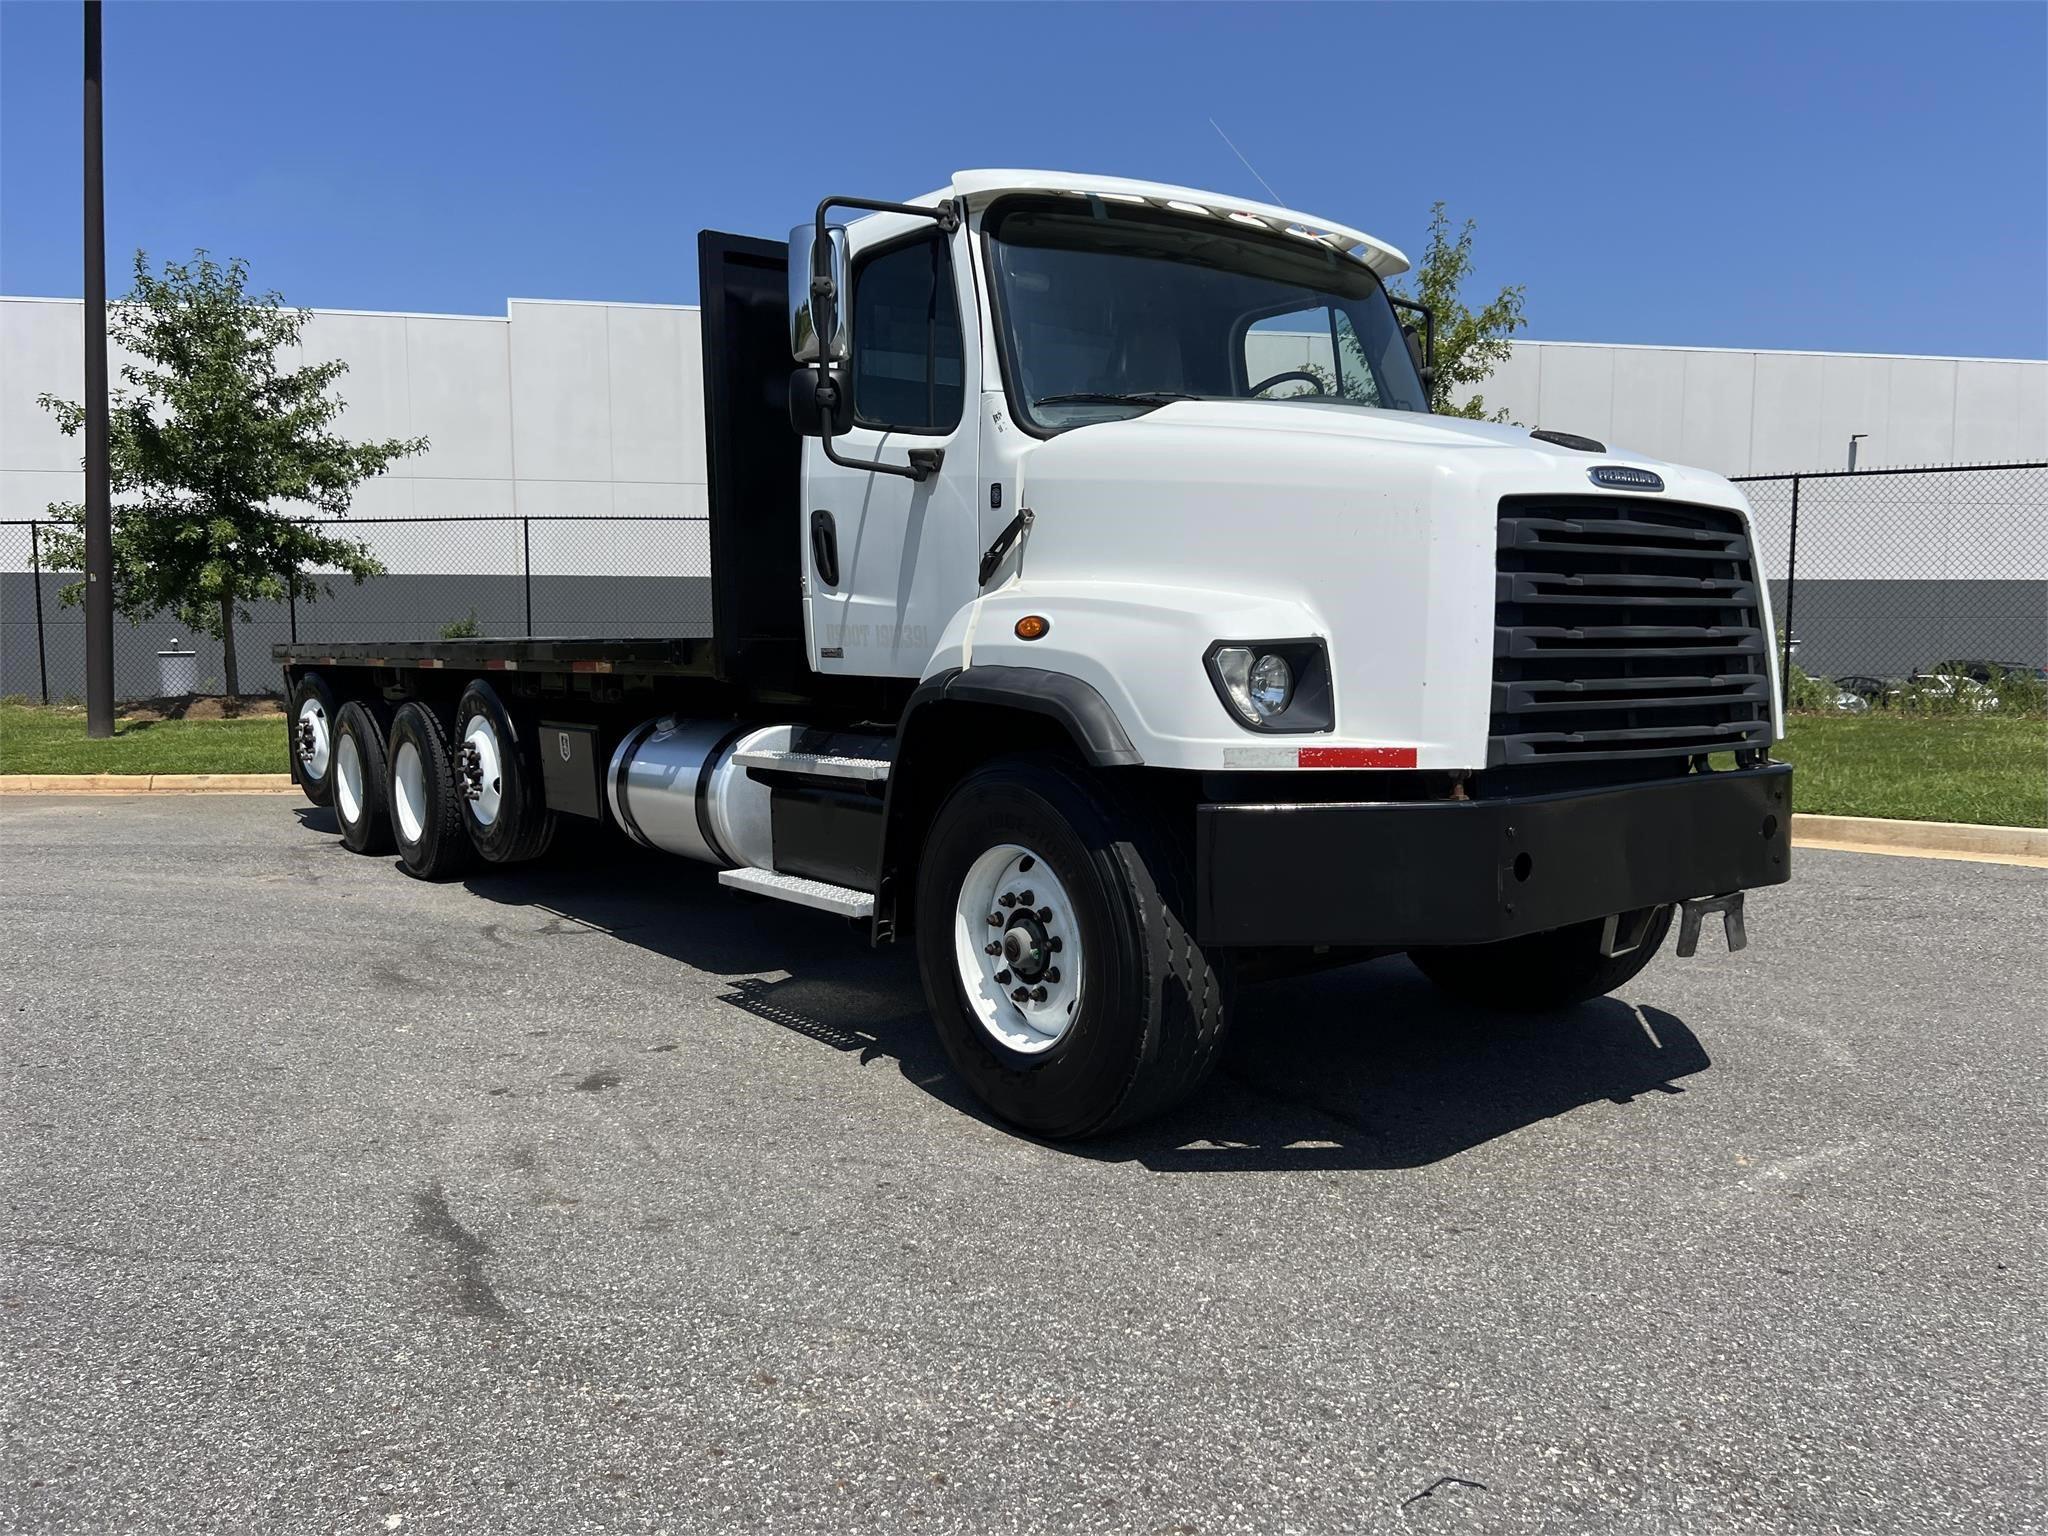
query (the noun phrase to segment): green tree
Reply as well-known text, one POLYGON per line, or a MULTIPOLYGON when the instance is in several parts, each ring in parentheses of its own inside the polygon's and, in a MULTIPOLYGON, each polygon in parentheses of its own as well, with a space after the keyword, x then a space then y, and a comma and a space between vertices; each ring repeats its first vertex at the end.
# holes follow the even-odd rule
MULTIPOLYGON (((345 403, 327 389, 347 368, 341 361, 285 367, 311 312, 287 307, 277 292, 250 295, 243 261, 218 264, 201 249, 190 263, 169 263, 155 276, 143 251, 135 253, 133 292, 110 308, 109 336, 132 355, 110 400, 110 460, 116 605, 133 623, 169 609, 182 624, 222 641, 226 690, 240 692, 234 626, 251 601, 316 600, 339 573, 358 583, 385 570, 361 541, 335 536, 309 517, 342 518, 359 483, 381 473, 392 460, 424 450, 425 437, 353 444, 328 430, 345 403)), ((60 570, 83 568, 83 507, 52 504, 51 564, 60 570)), ((83 429, 83 407, 45 393, 38 398, 68 436, 83 429)), ((81 582, 63 590, 66 604, 82 601, 81 582)))
POLYGON ((1505 408, 1489 413, 1483 396, 1474 391, 1459 404, 1454 397, 1485 380, 1510 351, 1509 336, 1527 325, 1523 312, 1524 285, 1505 285, 1496 297, 1475 312, 1464 303, 1460 291, 1471 273, 1475 221, 1467 219, 1454 237, 1445 201, 1433 203, 1426 252, 1412 275, 1413 288, 1397 284, 1392 291, 1425 304, 1434 312, 1436 327, 1435 374, 1430 393, 1434 412, 1480 420, 1506 421, 1505 408))

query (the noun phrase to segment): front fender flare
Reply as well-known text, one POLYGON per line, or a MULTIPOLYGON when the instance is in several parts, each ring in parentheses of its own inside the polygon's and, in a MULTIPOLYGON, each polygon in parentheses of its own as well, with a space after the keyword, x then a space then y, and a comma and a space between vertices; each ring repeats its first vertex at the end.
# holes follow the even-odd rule
POLYGON ((1141 766, 1143 760, 1111 706, 1089 682, 1069 674, 1028 667, 992 665, 945 669, 924 680, 911 695, 898 722, 896 762, 885 793, 880 864, 873 933, 876 943, 894 936, 901 895, 900 874, 921 835, 925 819, 942 792, 939 786, 920 783, 919 762, 935 756, 945 761, 955 754, 920 751, 919 734, 938 726, 934 711, 949 703, 991 706, 1046 717, 1059 726, 1086 764, 1096 768, 1141 766))

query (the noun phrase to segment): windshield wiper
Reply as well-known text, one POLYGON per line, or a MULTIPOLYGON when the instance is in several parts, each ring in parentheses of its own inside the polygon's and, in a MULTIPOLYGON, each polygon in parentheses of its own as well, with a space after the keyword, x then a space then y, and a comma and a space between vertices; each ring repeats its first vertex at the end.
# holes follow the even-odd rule
POLYGON ((1197 400, 1202 397, 1191 394, 1162 391, 1139 391, 1124 393, 1096 392, 1077 392, 1056 394, 1032 400, 1033 408, 1061 404, 1134 404, 1155 406, 1173 402, 1197 400))

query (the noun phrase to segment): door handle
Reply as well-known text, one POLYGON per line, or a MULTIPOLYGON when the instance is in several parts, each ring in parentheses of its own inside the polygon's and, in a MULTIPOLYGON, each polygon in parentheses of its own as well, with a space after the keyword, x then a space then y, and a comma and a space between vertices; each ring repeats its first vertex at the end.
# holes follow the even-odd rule
POLYGON ((839 571, 835 519, 829 510, 817 509, 811 514, 810 531, 814 568, 819 580, 829 587, 837 587, 839 583, 839 571))

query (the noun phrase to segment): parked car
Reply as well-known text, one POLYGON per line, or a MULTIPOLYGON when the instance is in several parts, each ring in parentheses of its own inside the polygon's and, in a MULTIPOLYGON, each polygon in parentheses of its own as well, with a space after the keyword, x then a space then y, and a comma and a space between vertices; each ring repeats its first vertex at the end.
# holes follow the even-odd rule
POLYGON ((1959 674, 1981 684, 1990 684, 2006 678, 2023 678, 2048 685, 2048 666, 2009 661, 1965 660, 1943 660, 1927 670, 1931 674, 1959 674))
POLYGON ((1996 690, 1961 672, 1946 671, 1913 675, 1887 693, 1884 701, 1887 707, 1906 709, 1959 709, 1982 713, 1997 712, 2001 702, 1996 690))
POLYGON ((1880 702, 1892 685, 1882 678, 1860 674, 1845 674, 1831 680, 1835 687, 1862 700, 1866 708, 1880 702))
POLYGON ((1830 706, 1836 712, 1848 714, 1860 714, 1868 712, 1872 706, 1873 698, 1862 691, 1848 685, 1847 679, 1835 679, 1826 682, 1826 686, 1834 690, 1830 706))

